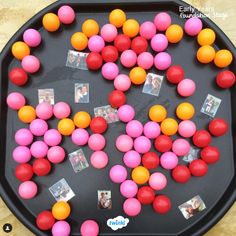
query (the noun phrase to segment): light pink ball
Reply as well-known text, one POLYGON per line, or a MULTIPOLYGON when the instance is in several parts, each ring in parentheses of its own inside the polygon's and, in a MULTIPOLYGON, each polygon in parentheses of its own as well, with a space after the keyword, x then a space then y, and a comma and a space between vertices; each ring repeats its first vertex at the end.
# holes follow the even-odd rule
POLYGON ((150 151, 151 147, 151 142, 148 138, 144 136, 141 136, 137 138, 134 141, 134 149, 138 152, 142 154, 147 152, 150 151))
POLYGON ((98 236, 99 232, 99 227, 96 221, 92 220, 87 220, 83 222, 80 229, 81 236, 98 236))
POLYGON ((58 11, 58 15, 60 22, 62 22, 64 24, 71 24, 75 19, 75 14, 74 9, 67 5, 63 5, 65 6, 61 6, 58 11))
POLYGON ((35 197, 38 191, 37 184, 36 186, 35 182, 31 181, 26 181, 24 182, 23 182, 19 185, 18 192, 21 198, 26 199, 31 199, 35 197))
POLYGON ((62 139, 62 135, 60 134, 58 130, 54 129, 49 129, 44 135, 44 142, 49 146, 55 146, 59 145, 62 139))
POLYGON ((150 21, 145 21, 145 22, 141 24, 140 29, 140 35, 148 40, 152 38, 156 33, 156 27, 154 23, 150 21))
POLYGON ((159 172, 156 172, 152 174, 151 175, 149 179, 149 183, 150 187, 154 189, 155 190, 161 190, 165 188, 167 184, 167 179, 164 174, 163 174, 159 172))
POLYGON ((125 180, 122 184, 121 182, 120 189, 121 195, 127 198, 132 198, 137 194, 138 188, 137 184, 134 181, 130 180, 125 180))
POLYGON ((71 229, 70 225, 65 221, 58 221, 53 225, 52 230, 52 236, 68 236, 70 235, 71 229))
POLYGON ((16 92, 14 92, 10 93, 7 97, 7 104, 10 108, 14 110, 18 110, 25 105, 26 101, 24 96, 20 93, 16 92))
POLYGON ((105 79, 110 80, 114 80, 117 76, 119 73, 119 69, 117 65, 115 63, 111 62, 109 62, 105 63, 102 67, 102 74, 105 79))
POLYGON ((189 138, 193 136, 195 134, 196 130, 196 126, 194 122, 190 120, 185 120, 180 122, 178 127, 178 131, 181 136, 185 138, 189 138))
POLYGON ((121 64, 125 67, 130 68, 134 66, 136 64, 137 60, 137 54, 132 50, 131 49, 123 51, 120 57, 121 64))
POLYGON ((14 160, 18 163, 28 163, 26 162, 30 161, 31 157, 31 153, 29 148, 24 146, 19 146, 17 147, 13 150, 13 151, 12 155, 14 160))
POLYGON ((122 106, 118 109, 118 113, 117 113, 119 118, 122 122, 126 122, 125 123, 130 121, 133 120, 133 119, 135 115, 135 111, 133 107, 129 105, 128 106, 127 104, 122 106))
POLYGON ((160 159, 161 166, 165 169, 169 170, 175 168, 177 166, 178 162, 178 158, 175 153, 171 152, 167 152, 163 153, 160 159))
POLYGON ((54 147, 50 147, 47 154, 47 157, 50 162, 56 164, 60 163, 64 160, 65 156, 65 152, 63 148, 59 146, 52 146, 54 147))
POLYGON ((114 83, 114 87, 118 90, 125 92, 125 91, 129 90, 129 89, 131 85, 131 81, 129 77, 127 75, 123 74, 120 74, 115 78, 114 83))
POLYGON ((53 107, 53 113, 56 118, 59 119, 67 118, 70 114, 71 113, 71 109, 69 105, 67 103, 63 102, 60 102, 56 103, 53 107))
POLYGON ((161 132, 160 125, 158 123, 151 121, 147 122, 144 126, 144 134, 147 138, 152 139, 154 139, 159 136, 161 132))
POLYGON ((29 127, 31 132, 32 132, 33 135, 38 136, 43 136, 48 129, 48 125, 46 121, 41 119, 36 119, 31 122, 29 127))
POLYGON ((48 147, 46 143, 42 141, 36 141, 33 143, 32 144, 30 148, 31 155, 36 158, 43 158, 47 156, 48 151, 48 147))
POLYGON ((191 36, 196 36, 202 29, 203 25, 201 20, 197 17, 193 17, 189 19, 185 22, 184 29, 187 34, 191 36))
POLYGON ((151 40, 151 46, 154 51, 159 52, 165 51, 168 46, 168 42, 167 37, 163 34, 156 34, 151 40))
POLYGON ((90 149, 94 151, 98 151, 102 150, 105 146, 106 145, 106 141, 104 136, 100 134, 93 134, 89 137, 88 141, 88 145, 90 149))
POLYGON ((143 67, 142 68, 147 70, 151 68, 153 66, 154 60, 154 59, 151 53, 149 52, 144 52, 140 53, 137 59, 137 63, 139 67, 143 67))
POLYGON ((126 135, 123 134, 123 135, 118 136, 116 140, 116 147, 119 151, 124 152, 126 152, 132 149, 133 145, 133 140, 130 136, 126 135))
POLYGON ((72 134, 71 138, 73 143, 79 146, 81 146, 86 145, 89 139, 89 134, 87 130, 80 128, 76 129, 75 129, 72 134))
POLYGON ((26 72, 31 73, 36 73, 40 68, 40 62, 38 58, 32 55, 29 55, 25 56, 22 60, 22 64, 21 62, 22 67, 26 72))
POLYGON ((90 37, 88 43, 88 47, 91 52, 97 52, 97 53, 101 52, 105 45, 104 39, 100 36, 98 35, 94 35, 90 37))
POLYGON ((129 216, 133 217, 138 215, 141 211, 141 203, 135 198, 130 198, 126 199, 123 205, 123 209, 126 215, 127 214, 129 216))
POLYGON ((39 104, 36 107, 36 113, 37 117, 41 119, 46 120, 50 119, 53 115, 53 109, 52 105, 47 102, 43 102, 39 104))
POLYGON ((31 144, 33 140, 33 136, 29 129, 23 128, 21 129, 19 129, 15 134, 15 142, 19 145, 23 146, 27 146, 31 144))
POLYGON ((185 156, 188 152, 189 154, 190 149, 190 145, 188 141, 184 139, 180 138, 178 139, 176 139, 173 143, 172 147, 172 151, 178 156, 185 156))
POLYGON ((106 167, 108 163, 108 158, 107 154, 103 151, 97 151, 93 152, 90 158, 90 161, 93 167, 97 169, 101 169, 106 167))
POLYGON ((34 29, 28 29, 24 32, 23 37, 23 39, 26 44, 30 47, 37 47, 41 42, 41 36, 39 32, 40 31, 38 31, 34 29))
POLYGON ((126 126, 126 133, 131 137, 136 138, 140 136, 141 136, 141 135, 143 131, 143 126, 141 122, 137 120, 132 120, 128 122, 126 126))
POLYGON ((157 14, 154 19, 154 23, 158 31, 165 31, 171 24, 171 19, 170 15, 164 12, 161 12, 157 14))
POLYGON ((171 64, 172 61, 171 58, 170 54, 166 52, 161 52, 157 54, 154 59, 154 64, 156 68, 156 69, 160 70, 164 70, 168 69, 171 64))
POLYGON ((109 175, 112 182, 117 183, 121 183, 125 181, 127 177, 127 171, 125 167, 124 169, 124 167, 120 165, 117 165, 113 166, 110 170, 109 175))
POLYGON ((134 168, 140 165, 141 161, 141 157, 139 153, 133 150, 131 150, 129 151, 124 154, 123 160, 126 166, 130 168, 134 168))
POLYGON ((118 33, 117 29, 114 25, 110 24, 105 24, 101 29, 100 33, 102 37, 105 40, 103 41, 110 42, 114 41, 114 40, 116 37, 118 33))
POLYGON ((179 94, 180 95, 184 97, 188 97, 194 94, 195 90, 196 90, 196 86, 194 81, 190 79, 185 79, 180 81, 177 87, 177 91, 179 94))

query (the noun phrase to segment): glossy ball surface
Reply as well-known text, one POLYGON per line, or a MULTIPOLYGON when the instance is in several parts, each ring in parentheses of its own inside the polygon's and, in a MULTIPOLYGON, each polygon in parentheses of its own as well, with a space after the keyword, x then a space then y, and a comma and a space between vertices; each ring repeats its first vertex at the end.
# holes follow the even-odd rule
POLYGON ((217 137, 222 136, 226 134, 229 128, 229 126, 226 120, 225 120, 221 118, 214 118, 214 119, 210 121, 209 126, 209 130, 212 135, 217 137))

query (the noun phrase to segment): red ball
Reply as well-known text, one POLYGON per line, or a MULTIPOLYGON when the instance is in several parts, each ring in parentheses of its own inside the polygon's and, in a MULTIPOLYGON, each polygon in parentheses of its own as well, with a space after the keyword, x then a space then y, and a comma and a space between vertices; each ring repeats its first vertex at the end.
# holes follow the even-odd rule
POLYGON ((174 65, 170 67, 169 68, 166 73, 166 75, 167 79, 170 83, 177 84, 182 80, 184 79, 184 71, 182 67, 177 65, 174 65))
POLYGON ((226 71, 223 71, 219 73, 218 74, 216 78, 216 82, 219 87, 225 89, 232 87, 235 83, 235 74, 232 72, 228 70, 224 70, 226 71))
POLYGON ((51 229, 55 222, 55 219, 50 211, 41 211, 43 212, 39 213, 36 219, 36 221, 37 227, 41 230, 45 230, 43 231, 49 230, 51 229))
POLYGON ((157 151, 161 152, 165 152, 169 151, 172 147, 172 141, 170 137, 165 135, 162 135, 158 136, 155 140, 154 145, 157 151))
POLYGON ((191 174, 189 168, 184 165, 179 165, 175 167, 172 172, 172 176, 175 181, 179 183, 184 183, 188 182, 191 176, 191 174))
POLYGON ((131 45, 131 49, 137 54, 139 54, 143 52, 147 51, 148 46, 148 42, 147 41, 144 37, 139 36, 137 37, 136 37, 132 40, 131 45))
POLYGON ((216 118, 212 120, 211 120, 209 124, 209 129, 210 133, 214 136, 221 136, 227 133, 228 129, 228 124, 224 119, 220 118, 216 118))
POLYGON ((140 187, 137 194, 137 199, 139 200, 141 204, 145 205, 152 204, 155 198, 155 192, 151 187, 147 186, 142 186, 144 187, 140 187))
POLYGON ((154 169, 158 167, 159 163, 159 156, 154 152, 149 152, 145 153, 142 157, 142 165, 148 169, 154 169))
POLYGON ((27 83, 28 79, 28 76, 26 72, 21 68, 13 68, 9 73, 9 78, 12 83, 18 86, 22 86, 27 83))
POLYGON ((200 177, 205 175, 208 171, 208 167, 205 161, 204 161, 200 159, 196 159, 192 161, 189 166, 190 171, 193 176, 200 177))
POLYGON ((23 163, 25 164, 20 164, 16 167, 15 171, 15 175, 17 179, 23 182, 26 181, 30 180, 33 176, 34 172, 33 173, 33 169, 31 165, 27 163, 23 163))
POLYGON ((114 41, 114 45, 120 53, 121 52, 122 52, 129 49, 131 45, 131 39, 127 36, 123 34, 119 34, 115 39, 114 41))
POLYGON ((48 174, 51 170, 51 166, 50 162, 46 159, 36 159, 33 164, 33 169, 34 173, 38 176, 44 176, 48 174))
POLYGON ((108 98, 110 105, 114 108, 118 108, 126 103, 126 97, 124 93, 122 91, 118 90, 114 90, 109 94, 109 98, 108 98))
POLYGON ((195 146, 202 148, 210 145, 212 138, 209 132, 205 130, 199 130, 194 133, 196 134, 194 134, 192 139, 195 146))
POLYGON ((105 62, 115 62, 118 58, 119 55, 118 52, 117 48, 111 45, 107 45, 109 46, 105 46, 102 51, 102 57, 105 62))
POLYGON ((107 121, 102 117, 94 117, 91 121, 90 125, 90 129, 91 129, 93 133, 97 133, 101 134, 105 132, 107 130, 108 124, 107 126, 107 121))
POLYGON ((93 70, 97 70, 102 67, 103 61, 102 57, 99 53, 95 52, 90 52, 86 58, 86 61, 88 69, 93 70))
POLYGON ((171 207, 171 202, 169 198, 167 196, 163 195, 160 195, 156 196, 153 202, 153 208, 155 211, 156 212, 160 214, 165 214, 170 211, 171 207))
POLYGON ((218 161, 220 157, 220 153, 218 148, 213 146, 210 146, 203 148, 201 151, 200 155, 202 159, 203 160, 207 163, 209 164, 213 164, 217 162, 218 161))

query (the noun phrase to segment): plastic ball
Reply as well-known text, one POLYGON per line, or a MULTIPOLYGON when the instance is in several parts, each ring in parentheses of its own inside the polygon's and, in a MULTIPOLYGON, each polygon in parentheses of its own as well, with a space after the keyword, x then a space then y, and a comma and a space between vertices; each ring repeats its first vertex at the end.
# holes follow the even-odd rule
POLYGON ((182 27, 176 24, 173 24, 169 26, 166 31, 165 34, 167 38, 170 43, 178 43, 183 37, 183 31, 182 27))
POLYGON ((160 163, 163 168, 167 170, 170 170, 176 167, 178 163, 178 158, 175 153, 171 152, 165 152, 165 154, 164 152, 160 158, 160 163))
POLYGON ((58 131, 59 130, 54 129, 50 129, 46 131, 44 135, 44 142, 49 146, 56 146, 60 144, 62 140, 62 136, 61 135, 58 131))
POLYGON ((198 61, 204 64, 206 64, 212 62, 214 60, 215 56, 216 55, 215 50, 212 46, 207 45, 203 45, 205 46, 202 46, 198 49, 197 53, 196 57, 197 56, 198 61))
POLYGON ((156 138, 160 135, 161 131, 159 124, 155 122, 151 121, 147 122, 144 126, 144 134, 147 138, 151 139, 155 139, 156 138))
POLYGON ((89 137, 88 141, 88 145, 91 150, 98 151, 102 150, 105 146, 106 145, 106 141, 103 135, 96 133, 98 134, 93 134, 89 137))
POLYGON ((46 30, 50 32, 54 32, 58 30, 60 26, 60 22, 59 18, 56 14, 52 13, 48 13, 44 15, 42 21, 43 26, 46 30))
POLYGON ((230 65, 233 59, 233 55, 232 54, 229 50, 223 49, 218 51, 217 51, 215 55, 214 62, 217 67, 222 68, 226 67, 230 65))
POLYGON ((135 67, 130 71, 129 75, 131 82, 136 85, 140 85, 144 83, 146 79, 147 73, 146 75, 146 71, 143 68, 139 67, 135 67))
POLYGON ((155 193, 153 189, 151 187, 147 186, 142 186, 144 187, 139 188, 137 195, 137 198, 141 204, 145 205, 152 204, 153 200, 154 202, 155 197, 155 193))
POLYGON ((115 79, 114 81, 114 85, 115 89, 125 92, 125 91, 129 90, 129 89, 131 85, 131 81, 129 77, 127 75, 123 74, 119 74, 115 79))
POLYGON ((149 52, 143 52, 141 53, 140 53, 137 59, 137 63, 139 67, 141 67, 146 70, 150 69, 153 65, 154 61, 154 59, 151 53, 149 52))
POLYGON ((131 120, 133 121, 129 121, 126 126, 126 132, 129 136, 133 138, 137 138, 137 137, 141 136, 141 135, 143 131, 143 126, 141 122, 137 120, 131 120))
POLYGON ((209 126, 209 130, 212 135, 218 137, 226 134, 229 128, 228 124, 224 119, 220 118, 214 118, 214 119, 210 121, 209 126))
POLYGON ((22 60, 25 56, 30 55, 30 50, 29 46, 25 43, 21 41, 19 41, 15 42, 12 46, 11 51, 14 57, 19 60, 22 60))
POLYGON ((22 60, 22 64, 21 62, 22 67, 26 72, 31 73, 36 73, 40 68, 40 62, 38 58, 32 55, 29 55, 25 56, 22 60))
POLYGON ((130 216, 131 217, 137 216, 141 211, 141 203, 135 198, 129 198, 127 199, 126 199, 123 205, 123 209, 126 215, 130 216))
POLYGON ((36 184, 32 181, 27 181, 23 182, 19 185, 18 192, 21 198, 26 199, 31 199, 35 197, 38 191, 38 188, 36 184))
POLYGON ((22 182, 27 181, 28 181, 32 178, 34 173, 33 170, 32 166, 30 164, 26 163, 23 163, 16 166, 15 172, 15 176, 18 180, 22 182))
POLYGON ((39 104, 36 107, 36 113, 37 117, 41 119, 46 120, 50 119, 53 115, 53 106, 47 102, 43 102, 39 104))
POLYGON ((164 106, 160 105, 156 105, 152 106, 149 110, 149 116, 150 120, 154 121, 155 122, 161 122, 166 118, 167 114, 167 112, 164 106))
POLYGON ((67 5, 64 5, 60 7, 57 13, 59 18, 60 22, 64 24, 71 24, 75 19, 75 12, 72 7, 71 7, 67 5))
POLYGON ((19 129, 15 134, 15 142, 19 145, 23 146, 27 146, 31 144, 33 140, 33 136, 29 129, 23 128, 19 129))
POLYGON ((48 151, 47 156, 48 160, 52 163, 57 164, 61 163, 64 159, 66 154, 65 155, 65 151, 62 147, 58 146, 52 146, 54 147, 50 147, 48 151))
POLYGON ((74 33, 71 37, 71 44, 73 48, 79 51, 82 51, 87 47, 88 43, 88 39, 86 35, 84 33, 80 32, 78 32, 74 33))
POLYGON ((154 23, 150 21, 145 21, 145 22, 141 24, 140 29, 140 35, 143 37, 148 40, 152 38, 156 33, 156 27, 154 23))
POLYGON ((134 181, 130 180, 125 180, 122 184, 121 182, 120 189, 121 195, 125 197, 126 198, 132 198, 136 195, 138 191, 138 187, 136 183, 134 181))
POLYGON ((153 38, 152 36, 151 42, 151 46, 154 51, 159 52, 165 51, 168 46, 168 42, 167 37, 163 34, 157 33, 159 34, 156 34, 153 38))
POLYGON ((28 76, 26 72, 21 68, 13 68, 9 73, 9 78, 12 83, 18 86, 22 86, 26 84, 28 80, 28 76))
POLYGON ((215 41, 216 36, 214 31, 213 30, 209 28, 204 28, 206 29, 201 30, 198 35, 197 38, 198 44, 202 46, 207 45, 212 45, 215 41))
POLYGON ((7 104, 10 108, 14 110, 18 110, 24 106, 25 106, 26 101, 24 96, 20 93, 16 92, 14 92, 10 93, 7 97, 7 104))
POLYGON ((58 220, 63 220, 69 217, 71 210, 70 206, 67 202, 63 201, 59 201, 55 203, 52 208, 52 213, 54 218, 58 220))
POLYGON ((106 167, 108 163, 108 157, 106 153, 102 151, 97 151, 93 152, 90 158, 90 161, 93 167, 97 169, 101 169, 106 167))
POLYGON ((101 29, 100 33, 102 38, 105 40, 103 41, 110 42, 114 41, 114 40, 116 37, 118 33, 117 29, 116 28, 113 24, 105 24, 101 29))
POLYGON ((112 182, 116 183, 120 183, 124 182, 127 178, 127 171, 123 166, 119 165, 117 165, 113 166, 110 170, 109 175, 112 182))
POLYGON ((178 130, 178 124, 176 120, 172 118, 167 118, 163 120, 161 124, 161 131, 163 134, 171 136, 172 135, 176 134, 176 133, 178 130))
POLYGON ((142 165, 148 169, 154 169, 158 167, 159 163, 159 156, 154 152, 149 152, 145 153, 142 157, 142 165))
POLYGON ((124 22, 126 21, 126 16, 125 12, 120 9, 114 9, 114 10, 110 12, 109 17, 109 22, 114 25, 118 28, 122 27, 124 22))
POLYGON ((178 156, 184 156, 189 153, 190 149, 190 145, 188 141, 184 139, 180 138, 179 138, 175 140, 172 145, 172 151, 178 156))
POLYGON ((196 86, 194 81, 190 79, 185 79, 181 81, 180 81, 177 87, 177 91, 179 94, 180 95, 184 97, 188 97, 194 94, 196 89, 196 86))
POLYGON ((81 236, 98 236, 99 232, 99 227, 96 221, 92 220, 87 220, 83 222, 80 229, 81 236))
POLYGON ((124 92, 117 90, 113 90, 108 96, 108 100, 110 105, 114 108, 118 108, 125 104, 126 102, 126 94, 125 96, 124 92))
POLYGON ((87 130, 80 128, 76 129, 75 129, 72 134, 71 137, 73 143, 79 146, 82 146, 87 144, 89 137, 89 132, 88 134, 87 130))
MULTIPOLYGON (((95 52, 90 52, 86 58, 86 62, 88 69, 93 70, 98 70, 100 67, 101 69, 101 67, 103 63, 103 59, 101 55, 99 53, 95 52)), ((106 47, 103 49, 104 50, 106 47)))
POLYGON ((191 36, 195 36, 199 34, 198 33, 202 30, 203 25, 201 19, 200 19, 197 17, 193 17, 189 19, 185 22, 184 29, 187 34, 191 36))
POLYGON ((97 22, 95 20, 91 19, 88 19, 84 21, 82 25, 82 32, 88 37, 90 37, 98 34, 99 32, 99 26, 97 22))
POLYGON ((88 42, 88 47, 91 52, 97 52, 97 53, 101 52, 105 45, 104 39, 101 36, 97 35, 92 35, 94 36, 91 36, 88 42))
POLYGON ((134 168, 131 174, 131 176, 133 180, 136 184, 142 185, 148 182, 150 175, 150 173, 148 169, 142 166, 138 166, 134 168))
POLYGON ((27 106, 23 106, 19 109, 18 114, 18 118, 19 118, 21 122, 26 123, 30 123, 36 118, 36 114, 35 110, 32 106, 26 105, 27 106))
POLYGON ((65 119, 61 119, 58 123, 58 124, 57 128, 60 133, 61 134, 65 136, 68 136, 72 134, 75 128, 75 126, 73 120, 72 120, 68 118, 63 118, 65 119))
POLYGON ((46 159, 36 159, 33 163, 33 169, 34 173, 38 176, 45 176, 49 174, 51 170, 51 166, 50 162, 46 159))
POLYGON ((159 195, 157 196, 156 196, 153 202, 153 208, 155 212, 161 214, 165 214, 169 212, 171 208, 171 202, 169 198, 167 196, 163 195, 159 195))
POLYGON ((32 121, 29 127, 32 134, 36 136, 43 136, 48 129, 48 125, 47 122, 43 121, 45 120, 40 119, 36 119, 32 121))
POLYGON ((188 182, 191 177, 191 173, 188 167, 184 165, 179 165, 175 167, 172 172, 172 176, 175 181, 179 183, 184 183, 188 182))
POLYGON ((91 129, 93 133, 97 133, 101 134, 105 132, 106 132, 107 128, 108 128, 107 121, 102 117, 94 117, 91 121, 90 125, 90 129, 91 129))
POLYGON ((70 114, 71 113, 71 109, 69 105, 67 103, 63 102, 60 102, 56 103, 53 107, 53 113, 56 118, 59 119, 67 118, 70 114))
POLYGON ((166 52, 161 52, 157 54, 154 58, 154 64, 156 68, 156 69, 161 70, 165 70, 169 68, 171 64, 172 60, 170 54, 166 52))
POLYGON ((74 123, 76 127, 81 128, 85 128, 89 127, 91 120, 91 116, 89 115, 90 114, 84 111, 80 111, 76 113, 73 118, 74 123))
POLYGON ((174 65, 169 67, 166 73, 166 77, 169 82, 173 84, 177 84, 182 80, 184 79, 184 71, 182 67, 177 65, 174 65))
POLYGON ((30 161, 31 157, 31 153, 29 148, 24 146, 20 146, 16 147, 13 151, 12 156, 15 162, 16 161, 18 163, 28 163, 26 162, 30 161))
POLYGON ((114 41, 114 45, 120 53, 121 52, 122 52, 129 49, 131 45, 131 40, 128 36, 123 34, 119 34, 115 39, 114 41))
POLYGON ((53 225, 52 230, 52 236, 69 236, 71 231, 71 228, 68 222, 64 221, 58 221, 53 225))
POLYGON ((232 71, 226 70, 224 71, 222 71, 217 74, 216 81, 217 85, 221 88, 226 89, 231 88, 235 83, 235 75, 232 71))
POLYGON ((157 14, 154 19, 154 23, 158 31, 165 31, 171 24, 171 18, 169 14, 165 12, 161 12, 157 14))
POLYGON ((119 69, 117 65, 115 63, 111 62, 109 62, 105 63, 102 67, 102 74, 105 79, 110 80, 114 80, 117 76, 119 73, 119 69))
POLYGON ((127 152, 131 150, 133 146, 133 140, 130 136, 122 134, 123 135, 118 136, 116 140, 116 147, 119 151, 123 152, 127 152))
POLYGON ((203 148, 200 153, 201 159, 207 163, 208 164, 213 164, 217 162, 219 160, 220 156, 220 152, 218 148, 213 146, 208 146, 204 148, 203 148))
POLYGON ((158 136, 155 140, 154 145, 157 151, 164 153, 164 152, 168 152, 172 147, 172 141, 170 137, 165 135, 162 135, 158 136))
POLYGON ((147 40, 143 37, 142 36, 138 36, 134 38, 131 43, 131 48, 137 55, 141 53, 146 51, 148 48, 148 44, 147 40))
POLYGON ((139 153, 133 150, 129 150, 131 151, 126 152, 123 157, 123 160, 126 166, 130 168, 134 168, 140 165, 141 161, 141 157, 139 153))
POLYGON ((41 36, 39 32, 40 31, 38 31, 34 29, 28 29, 24 32, 23 37, 23 39, 26 44, 30 47, 37 47, 41 42, 41 36))
POLYGON ((102 51, 101 53, 102 57, 102 59, 106 62, 113 62, 117 61, 118 57, 119 56, 118 51, 116 47, 111 45, 107 45, 109 46, 105 46, 102 51))
POLYGON ((36 224, 39 229, 44 231, 49 230, 52 228, 55 222, 55 219, 50 211, 43 211, 39 213, 36 218, 36 224))
POLYGON ((46 143, 42 141, 36 141, 32 143, 30 149, 30 151, 33 157, 38 158, 42 158, 46 157, 48 151, 48 147, 46 143))
POLYGON ((207 166, 206 162, 200 159, 196 159, 192 161, 189 166, 190 171, 192 175, 197 177, 201 177, 207 174, 208 170, 208 166, 207 166))
POLYGON ((152 173, 149 179, 149 184, 152 189, 157 190, 162 190, 166 187, 167 183, 167 179, 166 179, 165 175, 159 172, 155 172, 153 173, 152 173))
POLYGON ((192 138, 194 145, 200 148, 202 148, 210 145, 212 138, 209 132, 205 130, 197 130, 193 136, 192 138))
POLYGON ((123 24, 123 25, 122 29, 124 34, 131 38, 135 37, 139 32, 139 23, 134 19, 130 19, 126 20, 123 24))
POLYGON ((182 102, 184 103, 180 103, 177 107, 176 110, 176 114, 179 119, 184 120, 188 120, 192 118, 194 116, 195 112, 194 106, 190 103, 186 102, 182 102))
POLYGON ((128 122, 132 120, 133 120, 133 119, 135 115, 135 111, 133 107, 129 105, 128 106, 127 104, 122 106, 118 109, 118 113, 117 113, 120 121, 121 120, 123 122, 128 122))
POLYGON ((194 122, 190 120, 185 120, 180 122, 178 127, 178 131, 181 136, 185 138, 189 138, 193 136, 195 134, 196 130, 196 126, 194 122))
POLYGON ((137 57, 136 53, 132 50, 128 49, 128 50, 123 51, 120 57, 121 64, 125 67, 129 68, 133 67, 136 63, 137 61, 137 57))
POLYGON ((141 137, 137 137, 134 141, 134 149, 138 152, 142 154, 147 152, 150 151, 151 147, 151 141, 145 136, 139 136, 141 137))

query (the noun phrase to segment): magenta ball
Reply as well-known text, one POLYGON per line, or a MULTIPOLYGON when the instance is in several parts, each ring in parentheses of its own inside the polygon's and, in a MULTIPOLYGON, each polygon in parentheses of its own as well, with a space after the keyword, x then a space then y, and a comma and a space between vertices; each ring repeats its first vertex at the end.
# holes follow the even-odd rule
POLYGON ((121 121, 126 123, 132 120, 133 120, 133 119, 135 116, 135 111, 133 107, 129 105, 128 106, 127 104, 122 106, 118 109, 118 113, 117 113, 119 118, 121 121))
POLYGON ((74 9, 67 5, 63 5, 65 6, 61 6, 58 11, 58 15, 60 22, 62 22, 64 24, 71 24, 75 19, 75 14, 74 9))
POLYGON ((138 215, 141 211, 141 203, 135 198, 130 198, 126 199, 123 205, 123 209, 126 215, 133 217, 138 215))
POLYGON ((23 146, 27 146, 31 144, 33 141, 33 136, 29 129, 23 128, 21 129, 19 129, 15 134, 15 142, 19 145, 23 146))
POLYGON ((133 145, 133 140, 130 136, 126 135, 123 134, 123 135, 118 136, 116 140, 116 147, 119 151, 124 152, 126 152, 132 149, 133 145))
POLYGON ((31 122, 29 127, 31 132, 32 132, 33 135, 38 136, 43 136, 48 129, 48 125, 46 121, 41 119, 36 119, 31 122))
POLYGON ((144 136, 141 136, 137 138, 134 141, 134 149, 138 152, 142 154, 147 152, 150 151, 151 147, 151 142, 148 138, 144 136))
POLYGON ((136 64, 137 60, 137 55, 134 51, 129 49, 130 50, 127 50, 123 51, 120 57, 121 64, 125 67, 130 68, 134 66, 136 64))
POLYGON ((185 22, 184 29, 187 34, 191 36, 195 36, 199 34, 198 33, 202 30, 203 25, 201 20, 197 17, 193 17, 189 19, 185 22))
POLYGON ((196 86, 194 81, 190 79, 185 79, 180 81, 177 87, 177 91, 179 94, 180 95, 184 97, 188 97, 194 94, 195 90, 196 90, 196 86))
POLYGON ((98 236, 99 232, 99 226, 96 221, 92 220, 87 220, 83 222, 80 229, 81 236, 98 236))
POLYGON ((73 143, 79 146, 82 146, 87 144, 89 138, 89 134, 87 130, 80 128, 76 129, 75 129, 72 134, 71 138, 73 143))
POLYGON ((14 92, 10 93, 7 97, 7 104, 10 108, 14 110, 18 110, 25 105, 26 101, 24 96, 20 93, 16 92, 14 92))
POLYGON ((71 231, 71 227, 70 227, 69 223, 68 223, 65 221, 58 221, 53 225, 52 230, 52 236, 69 236, 71 231))
POLYGON ((98 35, 94 35, 90 37, 88 43, 88 47, 91 52, 97 52, 97 53, 101 52, 105 45, 104 39, 100 36, 98 35))
POLYGON ((114 80, 117 76, 119 73, 119 69, 117 65, 115 63, 111 62, 109 62, 105 63, 102 67, 102 74, 105 79, 110 80, 114 80))
POLYGON ((141 157, 139 153, 133 150, 129 150, 131 151, 126 152, 123 157, 123 161, 127 167, 132 168, 134 168, 140 165, 141 161, 141 157))
POLYGON ((53 113, 56 118, 59 119, 67 118, 70 114, 71 113, 71 109, 69 105, 67 103, 63 102, 59 102, 55 104, 53 108, 53 113))
POLYGON ((119 74, 114 80, 114 86, 116 89, 117 90, 123 91, 124 92, 128 90, 129 90, 129 89, 131 86, 131 81, 129 77, 127 75, 123 74, 119 74))
POLYGON ((106 167, 108 163, 108 158, 107 154, 103 151, 97 151, 93 152, 90 158, 90 161, 93 167, 97 169, 101 169, 106 167))
POLYGON ((162 154, 160 160, 161 166, 165 169, 170 170, 176 167, 178 163, 178 158, 175 153, 171 152, 166 152, 162 154))
POLYGON ((151 53, 149 52, 144 52, 140 53, 137 59, 137 63, 139 67, 143 67, 142 68, 147 70, 151 68, 153 66, 154 60, 154 59, 151 53))
POLYGON ((44 135, 44 142, 49 146, 55 146, 59 145, 62 139, 62 135, 60 134, 58 130, 54 129, 49 129, 44 135))
POLYGON ((165 12, 160 12, 162 13, 159 13, 155 16, 154 21, 154 23, 158 31, 165 31, 171 24, 171 19, 170 15, 165 12))
POLYGON ((147 122, 144 126, 144 134, 147 138, 151 139, 155 139, 156 138, 160 135, 161 131, 160 126, 158 123, 151 121, 147 122))
POLYGON ((38 191, 37 184, 36 186, 35 182, 31 181, 26 181, 24 182, 23 182, 19 185, 18 192, 21 198, 26 199, 31 199, 35 197, 38 191))
POLYGON ((41 42, 41 36, 39 32, 40 31, 38 31, 34 29, 28 29, 24 32, 23 37, 23 39, 26 44, 30 47, 37 47, 41 42))
POLYGON ((37 117, 41 119, 46 120, 50 119, 53 115, 53 106, 47 102, 43 102, 39 104, 36 107, 36 113, 37 117))
POLYGON ((141 122, 137 120, 132 120, 128 122, 126 126, 126 133, 131 137, 135 138, 141 136, 143 131, 143 126, 141 122))
POLYGON ((173 143, 172 147, 172 151, 178 156, 184 156, 189 153, 190 149, 190 145, 188 141, 184 139, 180 138, 178 139, 176 139, 173 143))
POLYGON ((127 169, 120 165, 117 165, 113 166, 110 170, 109 175, 112 182, 117 183, 121 183, 125 181, 127 177, 128 173, 127 175, 127 169))
POLYGON ((116 37, 118 33, 117 29, 114 25, 110 24, 105 24, 101 29, 100 33, 102 38, 105 40, 103 41, 110 42, 114 41, 114 40, 116 37))
POLYGON ((19 146, 17 147, 13 150, 13 151, 12 155, 14 160, 18 163, 28 163, 26 162, 30 161, 31 157, 31 153, 29 148, 24 146, 19 146))
POLYGON ((185 138, 189 138, 193 136, 195 134, 196 130, 196 126, 194 122, 190 120, 185 120, 180 122, 178 127, 178 131, 181 136, 185 138))
POLYGON ((163 34, 156 34, 151 40, 151 46, 154 51, 159 52, 165 51, 168 46, 168 42, 167 37, 163 34))
POLYGON ((120 189, 121 195, 127 198, 132 198, 137 194, 138 188, 137 184, 134 181, 130 180, 125 180, 122 184, 121 182, 120 189))
POLYGON ((30 151, 32 156, 36 158, 43 158, 47 156, 48 148, 47 144, 45 142, 41 141, 35 141, 35 142, 31 144, 30 151))
POLYGON ((65 156, 65 151, 62 147, 58 146, 52 146, 54 147, 50 147, 47 154, 47 157, 50 162, 56 164, 60 163, 64 160, 65 156))
POLYGON ((40 68, 40 62, 38 58, 32 55, 28 55, 23 58, 21 63, 22 67, 26 72, 31 73, 36 73, 40 68))
POLYGON ((148 40, 152 38, 156 33, 156 27, 154 23, 150 21, 145 21, 145 22, 141 24, 140 29, 140 35, 148 40))
POLYGON ((88 145, 90 149, 94 151, 98 151, 102 150, 105 146, 106 145, 106 141, 104 136, 100 134, 93 134, 89 137, 88 141, 88 145))
POLYGON ((154 59, 154 64, 156 68, 156 69, 160 70, 164 70, 168 69, 171 64, 172 61, 171 58, 170 54, 166 52, 161 52, 157 54, 154 59))
POLYGON ((152 174, 151 175, 149 179, 149 183, 150 187, 154 189, 155 190, 161 190, 165 188, 167 184, 167 179, 164 174, 163 174, 159 172, 156 172, 152 174))

